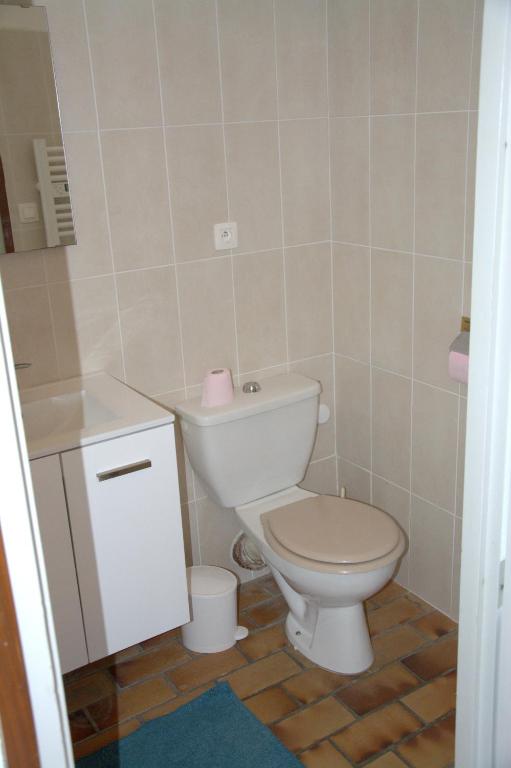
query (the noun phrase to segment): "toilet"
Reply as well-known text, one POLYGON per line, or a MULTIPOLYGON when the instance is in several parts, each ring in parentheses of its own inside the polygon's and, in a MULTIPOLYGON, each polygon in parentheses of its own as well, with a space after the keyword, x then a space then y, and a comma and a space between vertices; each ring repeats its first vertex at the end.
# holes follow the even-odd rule
POLYGON ((243 531, 260 552, 270 569, 289 607, 286 623, 286 634, 291 644, 313 662, 331 671, 348 674, 360 673, 372 665, 374 657, 362 602, 379 591, 392 577, 406 548, 406 537, 391 516, 371 505, 349 499, 313 493, 297 486, 304 476, 311 456, 317 428, 320 390, 319 382, 298 374, 285 374, 263 380, 259 386, 236 388, 233 400, 226 405, 211 408, 203 407, 199 397, 176 406, 189 459, 208 496, 222 507, 233 508, 243 531))

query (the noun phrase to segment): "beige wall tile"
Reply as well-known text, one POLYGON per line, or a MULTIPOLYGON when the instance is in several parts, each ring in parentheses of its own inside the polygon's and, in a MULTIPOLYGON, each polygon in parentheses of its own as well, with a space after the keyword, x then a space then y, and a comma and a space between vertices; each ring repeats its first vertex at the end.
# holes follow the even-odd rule
POLYGON ((105 371, 121 379, 123 374, 119 325, 113 276, 107 276, 50 285, 49 289, 53 315, 60 376, 66 378, 96 371, 105 371))
POLYGON ((369 120, 364 118, 331 119, 331 159, 333 240, 369 245, 369 120))
POLYGON ((225 568, 236 573, 242 581, 252 580, 252 572, 240 568, 230 557, 233 539, 242 531, 233 510, 221 508, 208 498, 197 500, 196 505, 200 537, 200 546, 201 564, 214 565, 225 568))
POLYGON ((178 278, 181 312, 186 381, 188 385, 201 383, 208 369, 216 367, 229 367, 236 373, 236 359, 231 259, 226 257, 221 259, 178 265, 178 278))
POLYGON ((469 105, 471 109, 478 109, 481 56, 482 28, 483 21, 484 0, 475 0, 474 34, 473 41, 472 61, 471 72, 471 79, 470 100, 469 105))
POLYGON ((373 114, 384 114, 409 113, 415 111, 418 0, 371 0, 371 98, 373 114))
POLYGON ((412 308, 413 286, 413 255, 373 249, 371 253, 372 262, 371 273, 372 329, 371 333, 372 345, 372 364, 405 375, 411 375, 412 357, 412 308))
POLYGON ((24 388, 59 379, 59 374, 55 347, 53 338, 50 306, 46 287, 40 286, 5 292, 5 299, 12 347, 13 357, 16 362, 30 362, 32 367, 18 372, 18 380, 20 387, 24 388))
POLYGON ((405 488, 409 488, 410 478, 410 436, 411 380, 375 369, 373 369, 372 383, 373 387, 372 405, 373 417, 373 431, 372 435, 373 457, 373 472, 405 488))
POLYGON ((293 361, 330 352, 332 351, 332 318, 331 303, 328 299, 331 291, 331 257, 329 244, 314 245, 285 249, 285 260, 287 315, 289 358, 293 361))
POLYGON ((26 253, 4 254, 0 255, 0 272, 3 289, 7 290, 45 284, 46 280, 44 265, 44 251, 37 250, 26 253))
POLYGON ((138 390, 148 394, 155 394, 183 387, 183 375, 182 354, 179 327, 175 273, 175 267, 166 267, 161 269, 141 270, 119 274, 116 278, 119 302, 121 330, 126 372, 126 382, 138 390))
POLYGON ((329 239, 330 232, 328 126, 326 118, 317 120, 299 120, 280 123, 280 146, 282 166, 282 185, 285 240, 287 245, 315 242, 329 239))
POLYGON ((460 582, 461 556, 462 521, 458 518, 454 518, 454 537, 453 560, 453 573, 452 588, 451 607, 449 614, 454 620, 458 621, 459 617, 460 582))
POLYGON ((340 458, 346 459, 364 468, 370 468, 370 371, 369 366, 336 355, 336 408, 337 430, 337 453, 340 458))
POLYGON ((418 256, 415 259, 414 377, 422 381, 439 386, 456 392, 459 385, 448 377, 448 357, 449 345, 459 332, 462 297, 462 263, 418 256))
POLYGON ((262 253, 238 256, 234 258, 234 276, 238 343, 240 371, 253 371, 278 364, 286 359, 286 331, 285 327, 283 254, 281 250, 262 253))
POLYGON ((103 184, 98 138, 96 133, 72 133, 65 136, 66 159, 72 196, 73 216, 77 244, 69 248, 47 248, 45 261, 49 282, 106 274, 112 272, 112 260, 109 239, 104 185, 103 184))
POLYGON ((314 493, 333 495, 337 495, 336 459, 334 455, 329 458, 320 460, 310 464, 304 478, 300 484, 300 486, 314 493))
POLYGON ((275 0, 277 52, 279 110, 280 118, 326 116, 328 108, 326 79, 327 73, 326 60, 326 0, 275 0))
POLYGON ((468 116, 468 147, 467 170, 466 212, 465 225, 465 259, 471 262, 473 253, 474 221, 475 189, 476 160, 477 140, 478 113, 472 111, 468 116))
POLYGON ((221 119, 220 83, 219 72, 217 26, 214 0, 155 0, 155 7, 165 124, 179 124, 217 122, 221 119))
POLYGON ((168 264, 172 259, 168 190, 165 170, 164 137, 161 129, 145 129, 133 131, 111 131, 102 133, 101 137, 114 261, 117 270, 168 264))
POLYGON ((328 59, 329 81, 330 112, 332 116, 369 115, 370 93, 370 55, 369 51, 370 17, 370 0, 328 0, 328 59))
POLYGON ((426 112, 467 109, 469 103, 470 67, 474 5, 474 0, 429 0, 421 4, 419 20, 418 53, 418 112, 426 112))
POLYGON ((411 514, 410 584, 410 589, 444 612, 449 612, 451 605, 452 559, 454 527, 454 519, 451 515, 424 501, 412 495, 411 514))
POLYGON ((330 417, 327 422, 318 426, 317 434, 312 456, 312 461, 332 456, 335 452, 335 401, 333 369, 333 355, 321 356, 290 364, 289 371, 301 374, 320 381, 322 389, 319 403, 327 405, 330 410, 330 417))
POLYGON ((406 536, 407 540, 407 549, 400 563, 395 577, 401 585, 407 587, 409 583, 409 548, 410 526, 410 496, 409 492, 373 475, 373 504, 391 515, 399 525, 406 536))
POLYGON ((62 127, 64 131, 79 130, 93 130, 96 126, 96 116, 84 14, 82 0, 45 0, 50 32, 62 127), (79 82, 81 87, 76 87, 79 82))
POLYGON ((135 0, 85 0, 99 122, 101 128, 122 128, 149 127, 161 124, 161 112, 153 15, 147 7, 135 0))
POLYGON ((371 232, 372 244, 377 247, 408 251, 412 250, 413 243, 415 122, 412 116, 374 117, 371 121, 371 232))
POLYGON ((339 459, 338 464, 338 473, 339 493, 344 485, 347 497, 353 499, 366 503, 371 503, 371 476, 369 472, 343 459, 339 459))
POLYGON ((230 219, 238 223, 239 252, 245 252, 280 247, 282 243, 282 233, 279 160, 277 123, 261 123, 230 125, 226 126, 227 173, 230 209, 230 219))
POLYGON ((369 362, 370 352, 370 325, 369 321, 370 309, 369 293, 370 289, 370 252, 368 248, 356 246, 334 244, 333 249, 333 295, 335 352, 365 362, 369 362))
POLYGON ((213 225, 227 220, 227 196, 225 174, 225 165, 222 129, 216 126, 198 126, 172 129, 166 131, 176 256, 176 261, 185 261, 222 255, 214 250, 213 225))
POLYGON ((463 251, 465 198, 465 181, 467 138, 467 113, 451 113, 450 114, 418 115, 417 120, 416 178, 416 250, 421 253, 452 258, 462 258, 463 251))
POLYGON ((224 115, 226 121, 255 120, 275 119, 277 114, 277 100, 273 4, 272 0, 259 0, 255 3, 247 2, 243 0, 220 0, 218 5, 224 115))
POLYGON ((465 456, 466 428, 467 402, 466 398, 460 397, 459 421, 458 444, 457 469, 456 511, 456 513, 460 518, 463 514, 464 484, 465 456))
POLYGON ((449 511, 454 511, 456 479, 456 462, 458 415, 458 399, 456 395, 415 382, 413 404, 412 461, 412 492, 449 511))

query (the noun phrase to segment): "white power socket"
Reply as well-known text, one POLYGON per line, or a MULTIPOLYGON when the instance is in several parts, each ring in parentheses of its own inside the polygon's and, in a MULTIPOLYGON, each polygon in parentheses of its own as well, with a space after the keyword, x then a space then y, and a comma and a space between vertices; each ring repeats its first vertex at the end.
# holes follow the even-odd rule
POLYGON ((238 231, 236 222, 228 222, 226 223, 219 223, 214 225, 214 241, 216 250, 224 250, 238 247, 238 231))

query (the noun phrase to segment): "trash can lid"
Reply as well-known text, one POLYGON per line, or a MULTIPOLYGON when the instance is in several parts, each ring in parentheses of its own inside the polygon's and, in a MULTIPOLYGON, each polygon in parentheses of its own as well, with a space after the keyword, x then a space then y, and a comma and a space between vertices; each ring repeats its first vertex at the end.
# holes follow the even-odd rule
POLYGON ((209 597, 222 595, 235 590, 237 586, 237 579, 235 575, 226 569, 214 566, 192 566, 187 569, 188 590, 190 595, 209 597))

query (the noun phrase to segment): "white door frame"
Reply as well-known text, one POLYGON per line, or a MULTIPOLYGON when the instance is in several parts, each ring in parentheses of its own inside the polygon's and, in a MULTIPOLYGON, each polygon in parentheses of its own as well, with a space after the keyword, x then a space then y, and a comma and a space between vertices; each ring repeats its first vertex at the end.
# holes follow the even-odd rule
POLYGON ((61 673, 37 518, 19 400, 3 294, 0 282, 0 462, 2 479, 0 493, 0 522, 16 613, 31 703, 41 768, 72 768, 74 763, 61 673))
POLYGON ((509 117, 511 3, 507 0, 486 0, 484 14, 477 154, 472 310, 463 519, 456 745, 456 766, 460 768, 502 768, 511 766, 510 724, 511 720, 511 681, 508 668, 507 695, 502 696, 502 687, 506 686, 499 663, 500 624, 502 593, 500 587, 509 513, 509 485, 511 474, 511 413, 510 406, 511 368, 510 308, 511 304, 511 263, 509 248, 511 171, 507 139, 511 125, 509 117), (507 718, 506 733, 498 730, 502 714, 507 718), (498 709, 497 699, 505 711, 498 709))

